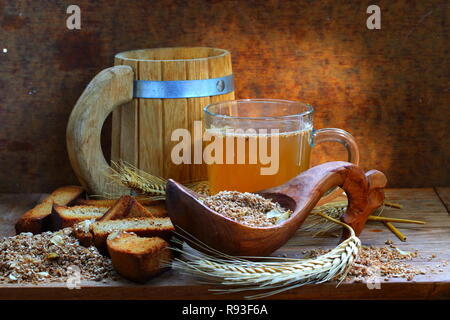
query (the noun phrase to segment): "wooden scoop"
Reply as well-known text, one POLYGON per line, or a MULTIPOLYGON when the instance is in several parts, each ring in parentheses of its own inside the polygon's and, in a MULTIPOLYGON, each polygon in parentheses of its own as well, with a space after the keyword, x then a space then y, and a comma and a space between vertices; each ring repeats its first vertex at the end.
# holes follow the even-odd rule
MULTIPOLYGON (((368 216, 383 203, 384 197, 383 189, 387 182, 385 175, 377 170, 370 170, 365 175, 361 168, 348 162, 329 162, 314 167, 302 173, 281 186, 267 189, 257 193, 262 196, 277 202, 282 206, 293 211, 289 219, 270 227, 252 227, 236 222, 213 211, 198 200, 200 195, 170 179, 167 184, 166 195, 166 204, 169 215, 177 231, 181 233, 187 232, 209 246, 226 254, 244 256, 265 256, 270 254, 288 241, 310 213, 325 192, 338 185, 346 192, 349 202, 347 210, 341 220, 353 228, 358 236, 364 227, 368 216)), ((348 232, 344 231, 343 238, 348 238, 348 232)))

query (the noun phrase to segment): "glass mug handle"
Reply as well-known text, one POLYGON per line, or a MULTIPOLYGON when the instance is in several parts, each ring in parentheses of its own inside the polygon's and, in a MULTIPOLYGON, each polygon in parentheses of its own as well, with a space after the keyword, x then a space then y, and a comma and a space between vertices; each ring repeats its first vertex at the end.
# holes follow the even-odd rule
MULTIPOLYGON (((346 149, 348 153, 348 161, 357 165, 359 164, 359 150, 356 142, 353 136, 349 133, 341 129, 335 128, 323 128, 325 129, 313 130, 313 147, 321 143, 326 142, 337 142, 343 145, 346 149)), ((322 205, 332 200, 343 193, 342 189, 335 187, 326 193, 321 199, 318 203, 318 205, 322 205)))

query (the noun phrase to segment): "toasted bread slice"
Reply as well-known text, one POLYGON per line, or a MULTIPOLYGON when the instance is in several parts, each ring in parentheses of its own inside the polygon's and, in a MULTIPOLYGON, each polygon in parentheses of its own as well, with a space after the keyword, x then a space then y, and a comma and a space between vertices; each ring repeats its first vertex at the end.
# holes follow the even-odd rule
POLYGON ((15 226, 16 233, 29 232, 36 234, 41 232, 50 230, 51 224, 50 216, 52 211, 53 204, 62 205, 68 205, 81 196, 84 191, 82 187, 78 186, 63 186, 65 187, 58 188, 40 203, 22 215, 15 226))
POLYGON ((168 262, 172 259, 172 254, 168 243, 160 237, 149 237, 151 238, 140 237, 133 233, 119 232, 114 232, 109 235, 107 239, 107 248, 113 265, 117 272, 127 279, 138 282, 144 282, 160 272, 166 267, 168 262))
POLYGON ((96 220, 102 217, 109 209, 109 207, 100 207, 81 205, 69 207, 54 204, 53 207, 51 220, 52 224, 52 230, 55 231, 63 228, 70 227, 82 221, 87 220, 96 220))
POLYGON ((104 221, 122 219, 128 216, 129 213, 135 202, 136 202, 134 198, 130 196, 122 196, 101 218, 99 218, 100 221, 104 221))
POLYGON ((169 240, 174 230, 174 228, 169 218, 128 218, 120 220, 99 221, 93 222, 90 226, 90 231, 93 236, 95 246, 100 250, 106 250, 106 242, 108 235, 112 232, 116 231, 133 232, 142 237, 153 237, 158 236, 169 240))
POLYGON ((80 244, 86 247, 88 247, 94 245, 93 236, 91 232, 90 231, 90 226, 95 220, 93 219, 91 220, 85 220, 74 225, 73 228, 73 236, 78 240, 80 244))
POLYGON ((136 201, 133 197, 129 196, 123 196, 115 203, 113 207, 106 212, 99 220, 100 221, 117 220, 132 217, 145 217, 150 218, 154 217, 145 207, 136 201))

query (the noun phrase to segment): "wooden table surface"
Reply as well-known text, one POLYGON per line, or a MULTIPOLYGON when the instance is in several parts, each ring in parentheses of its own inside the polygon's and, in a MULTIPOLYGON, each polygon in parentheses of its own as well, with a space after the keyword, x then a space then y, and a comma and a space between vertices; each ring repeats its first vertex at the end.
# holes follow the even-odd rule
MULTIPOLYGON (((328 283, 317 285, 308 285, 270 297, 270 299, 450 299, 450 266, 440 266, 445 261, 450 261, 450 216, 448 211, 450 188, 430 188, 426 189, 387 189, 386 200, 404 205, 403 209, 384 208, 383 216, 416 219, 426 221, 426 225, 402 224, 395 224, 407 237, 407 242, 401 242, 380 223, 369 221, 360 237, 364 245, 383 246, 386 240, 391 239, 400 249, 408 251, 419 250, 419 256, 408 263, 420 269, 434 268, 436 272, 417 276, 412 280, 392 278, 387 281, 382 280, 380 289, 369 289, 366 283, 345 282, 336 288, 336 283, 328 283), (429 259, 434 254, 435 258, 429 259)), ((242 298, 243 294, 218 295, 210 293, 208 286, 197 284, 193 278, 185 276, 174 270, 170 270, 153 279, 144 285, 137 285, 124 280, 101 283, 88 281, 81 283, 81 289, 67 290, 65 283, 38 285, 22 285, 0 284, 0 299, 237 299, 242 298)), ((14 225, 19 216, 39 200, 43 194, 0 194, 0 236, 14 236, 14 225)), ((311 233, 305 231, 300 228, 294 237, 276 253, 299 258, 303 250, 314 248, 334 248, 338 243, 338 239, 330 236, 313 238, 311 233)))

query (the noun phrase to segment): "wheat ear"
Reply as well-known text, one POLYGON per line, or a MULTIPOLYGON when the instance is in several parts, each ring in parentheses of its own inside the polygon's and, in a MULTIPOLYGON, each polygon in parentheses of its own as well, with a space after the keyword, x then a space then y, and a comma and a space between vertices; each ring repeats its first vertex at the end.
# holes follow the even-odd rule
POLYGON ((178 248, 173 249, 184 253, 184 259, 176 258, 172 263, 172 267, 188 274, 196 276, 206 282, 221 285, 229 288, 211 290, 219 293, 234 292, 249 290, 266 290, 266 292, 244 297, 248 299, 262 298, 308 284, 315 284, 328 281, 338 277, 343 280, 349 269, 358 256, 361 247, 361 243, 350 226, 324 214, 318 213, 321 217, 332 221, 350 230, 350 237, 326 254, 312 259, 289 259, 266 257, 257 259, 271 260, 262 262, 248 260, 241 257, 231 257, 213 250, 197 240, 196 245, 204 248, 206 252, 211 252, 211 254, 201 252, 193 249, 185 250, 178 248))
MULTIPOLYGON (((156 200, 157 199, 165 199, 167 180, 148 173, 141 170, 130 164, 121 161, 117 163, 113 162, 112 165, 112 172, 107 176, 112 180, 129 188, 139 195, 144 195, 156 200)), ((207 181, 201 181, 199 182, 192 182, 184 185, 187 187, 198 193, 205 195, 209 195, 209 185, 207 181)))

